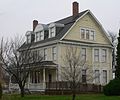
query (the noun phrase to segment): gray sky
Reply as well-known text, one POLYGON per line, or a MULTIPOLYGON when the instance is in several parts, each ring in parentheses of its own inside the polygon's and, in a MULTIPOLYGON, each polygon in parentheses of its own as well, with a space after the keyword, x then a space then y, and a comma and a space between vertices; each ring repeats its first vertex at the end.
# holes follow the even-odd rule
MULTIPOLYGON (((41 23, 46 24, 60 19, 71 15, 72 13, 72 2, 75 1, 75 0, 0 0, 0 37, 4 36, 5 37, 14 37, 15 34, 25 35, 26 31, 31 30, 32 30, 32 22, 35 18, 36 19, 41 23)), ((108 30, 114 32, 118 32, 118 30, 120 27, 120 0, 76 0, 77 1, 80 3, 80 11, 87 10, 85 9, 90 9, 100 22, 102 24, 106 31, 108 30)))

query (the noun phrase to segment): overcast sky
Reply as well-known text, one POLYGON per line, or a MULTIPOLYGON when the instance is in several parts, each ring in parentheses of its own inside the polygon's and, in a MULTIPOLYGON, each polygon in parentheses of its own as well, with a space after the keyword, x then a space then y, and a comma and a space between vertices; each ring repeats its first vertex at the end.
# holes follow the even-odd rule
MULTIPOLYGON (((32 21, 35 19, 39 21, 39 23, 41 23, 46 24, 60 19, 68 16, 72 15, 72 2, 75 1, 75 0, 0 0, 0 37, 4 36, 5 37, 14 37, 15 34, 25 35, 26 31, 31 30, 32 30, 32 21)), ((120 27, 120 0, 76 0, 77 1, 80 3, 80 12, 87 9, 90 9, 100 22, 102 24, 106 31, 108 30, 114 32, 118 32, 118 30, 120 27)))

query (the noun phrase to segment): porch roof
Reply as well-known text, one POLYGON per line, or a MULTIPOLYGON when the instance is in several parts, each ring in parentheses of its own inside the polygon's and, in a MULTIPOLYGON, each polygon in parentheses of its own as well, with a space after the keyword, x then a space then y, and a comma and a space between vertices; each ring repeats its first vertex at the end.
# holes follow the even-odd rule
POLYGON ((57 67, 57 64, 52 61, 43 61, 39 62, 31 63, 31 65, 36 66, 40 68, 47 67, 57 67))

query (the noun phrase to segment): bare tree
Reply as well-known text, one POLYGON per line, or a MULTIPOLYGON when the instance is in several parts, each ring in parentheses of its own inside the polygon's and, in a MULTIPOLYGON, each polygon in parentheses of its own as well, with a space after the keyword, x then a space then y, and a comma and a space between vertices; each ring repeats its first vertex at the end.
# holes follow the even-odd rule
POLYGON ((31 65, 37 62, 41 62, 42 60, 42 56, 37 56, 33 55, 33 53, 31 49, 31 46, 32 42, 31 44, 27 44, 26 48, 23 50, 20 49, 23 44, 23 41, 21 37, 19 38, 20 37, 15 37, 15 39, 11 39, 10 41, 6 40, 8 41, 3 41, 3 38, 1 41, 1 48, 0 57, 2 62, 4 66, 3 69, 13 76, 14 77, 17 84, 18 84, 21 91, 21 97, 24 97, 25 89, 24 89, 26 81, 27 81, 28 76, 30 72, 33 68, 32 69, 31 65))
POLYGON ((83 83, 87 83, 87 81, 93 81, 93 72, 88 65, 85 60, 82 60, 81 56, 80 58, 80 54, 79 49, 78 49, 75 47, 68 47, 66 50, 66 51, 63 58, 63 63, 64 63, 62 67, 61 68, 61 75, 63 80, 64 78, 64 81, 68 81, 70 84, 70 88, 72 92, 72 100, 75 100, 76 94, 76 89, 77 89, 79 84, 83 82, 83 83), (82 74, 83 72, 83 76, 82 74))
POLYGON ((116 58, 115 53, 115 49, 117 45, 116 41, 117 39, 117 34, 113 33, 115 32, 108 31, 109 35, 111 39, 111 41, 113 45, 112 58, 113 58, 112 61, 112 68, 115 69, 115 60, 116 58))

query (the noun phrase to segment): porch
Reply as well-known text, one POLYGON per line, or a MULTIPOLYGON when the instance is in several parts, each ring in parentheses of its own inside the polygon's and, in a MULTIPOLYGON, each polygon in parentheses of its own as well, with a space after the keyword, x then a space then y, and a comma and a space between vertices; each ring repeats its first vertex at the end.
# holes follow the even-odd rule
MULTIPOLYGON (((36 69, 31 70, 26 83, 24 88, 30 91, 45 91, 46 87, 46 82, 51 82, 49 83, 54 82, 56 82, 58 79, 58 71, 57 64, 56 64, 51 61, 44 61, 43 63, 42 61, 42 66, 36 65, 38 66, 34 67, 36 69)), ((9 90, 10 92, 15 91, 20 91, 19 86, 14 80, 11 75, 9 83, 9 90)))

